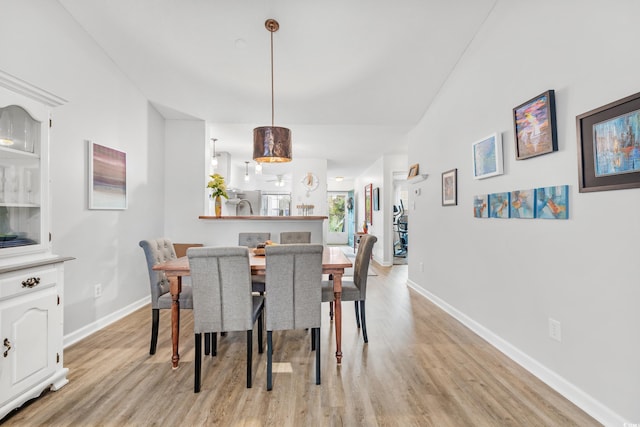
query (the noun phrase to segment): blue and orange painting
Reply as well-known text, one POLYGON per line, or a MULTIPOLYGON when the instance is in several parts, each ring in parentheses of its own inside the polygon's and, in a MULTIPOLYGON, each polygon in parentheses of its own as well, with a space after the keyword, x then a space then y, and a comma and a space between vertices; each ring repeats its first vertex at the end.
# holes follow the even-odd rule
POLYGON ((511 192, 510 201, 510 218, 524 218, 529 219, 534 218, 535 212, 535 208, 534 204, 535 198, 535 189, 529 189, 527 190, 517 190, 511 192))
POLYGON ((557 186, 538 188, 535 190, 536 208, 536 218, 547 219, 568 219, 569 211, 568 191, 569 185, 563 185, 561 186, 557 186))
POLYGON ((640 171, 640 109, 594 125, 593 130, 595 173, 595 177, 621 174, 640 171))
POLYGON ((504 192, 502 193, 493 193, 489 195, 489 216, 492 218, 509 218, 510 212, 509 204, 509 200, 510 192, 504 192))
POLYGON ((552 130, 550 126, 549 109, 549 104, 550 100, 546 93, 515 110, 515 119, 519 157, 528 157, 552 151, 553 147, 552 130))
POLYGON ((489 213, 488 204, 488 197, 487 193, 482 195, 475 195, 473 202, 474 218, 488 218, 488 211, 489 213))

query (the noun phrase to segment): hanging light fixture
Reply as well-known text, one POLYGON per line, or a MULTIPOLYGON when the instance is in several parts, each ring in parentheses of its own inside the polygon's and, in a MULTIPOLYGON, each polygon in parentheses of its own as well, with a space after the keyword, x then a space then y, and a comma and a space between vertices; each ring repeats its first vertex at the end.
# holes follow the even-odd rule
POLYGON ((248 167, 249 161, 245 161, 245 172, 244 181, 247 182, 250 180, 248 169, 248 167))
POLYGON ((212 143, 213 147, 213 151, 211 163, 212 166, 215 167, 218 165, 218 161, 217 157, 216 148, 215 144, 217 140, 216 138, 211 138, 212 143))
POLYGON ((271 101, 272 121, 271 126, 258 127, 253 130, 253 145, 254 149, 253 154, 253 159, 258 162, 288 162, 292 160, 292 154, 291 131, 287 128, 274 126, 274 109, 273 44, 273 33, 279 30, 279 23, 273 19, 268 19, 265 23, 266 29, 270 32, 271 40, 271 101))
POLYGON ((257 175, 261 175, 262 173, 262 164, 260 162, 256 162, 255 169, 255 174, 257 175))

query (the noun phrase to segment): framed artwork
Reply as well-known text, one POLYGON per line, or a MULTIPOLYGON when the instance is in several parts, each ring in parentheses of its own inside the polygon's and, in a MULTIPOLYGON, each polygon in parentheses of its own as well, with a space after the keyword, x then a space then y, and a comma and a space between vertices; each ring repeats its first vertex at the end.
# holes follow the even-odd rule
POLYGON ((516 159, 520 160, 557 151, 557 135, 555 113, 555 99, 553 90, 549 90, 514 108, 513 111, 516 159))
POLYGON ((531 219, 535 217, 535 189, 529 189, 527 190, 519 190, 511 191, 510 198, 510 218, 516 218, 531 219))
POLYGON ((568 219, 568 212, 569 208, 568 199, 568 185, 561 185, 563 186, 558 186, 539 188, 535 189, 535 199, 536 203, 535 207, 536 211, 536 218, 549 219, 568 219))
POLYGON ((370 225, 372 225, 372 184, 369 184, 365 186, 364 194, 365 196, 365 222, 366 222, 370 225))
POLYGON ((89 179, 88 190, 88 201, 89 209, 118 210, 127 208, 126 161, 126 153, 118 150, 97 144, 88 140, 88 161, 89 165, 88 170, 89 179))
POLYGON ((442 206, 452 206, 457 205, 457 169, 453 169, 442 173, 442 206))
POLYGON ((373 210, 378 211, 380 210, 379 205, 379 191, 380 191, 379 187, 377 187, 373 189, 373 210))
POLYGON ((415 164, 410 167, 409 172, 407 179, 410 179, 418 175, 419 171, 419 164, 415 164))
POLYGON ((509 204, 510 192, 504 192, 502 193, 493 193, 489 195, 489 216, 492 218, 509 218, 510 212, 509 204))
POLYGON ((488 206, 488 202, 489 194, 484 194, 482 195, 478 195, 474 196, 473 204, 474 216, 476 218, 489 218, 488 212, 489 212, 488 206))
POLYGON ((638 93, 577 116, 578 159, 579 167, 579 192, 589 192, 635 188, 640 187, 640 93, 638 93))
POLYGON ((503 163, 501 133, 495 133, 472 144, 473 175, 474 179, 481 179, 503 174, 503 163))

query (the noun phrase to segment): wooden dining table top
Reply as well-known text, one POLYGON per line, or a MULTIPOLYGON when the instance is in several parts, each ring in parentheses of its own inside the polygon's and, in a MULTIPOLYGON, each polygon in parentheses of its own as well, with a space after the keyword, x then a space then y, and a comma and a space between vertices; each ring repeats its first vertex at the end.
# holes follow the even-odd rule
MULTIPOLYGON (((349 259, 339 247, 325 247, 323 251, 323 256, 322 263, 324 272, 335 268, 340 269, 349 268, 353 266, 352 262, 349 259)), ((154 270, 161 270, 183 276, 190 274, 190 268, 187 256, 164 262, 153 267, 154 270)), ((252 274, 263 274, 266 267, 266 256, 262 255, 255 255, 252 249, 249 249, 249 253, 250 265, 252 270, 252 274)))

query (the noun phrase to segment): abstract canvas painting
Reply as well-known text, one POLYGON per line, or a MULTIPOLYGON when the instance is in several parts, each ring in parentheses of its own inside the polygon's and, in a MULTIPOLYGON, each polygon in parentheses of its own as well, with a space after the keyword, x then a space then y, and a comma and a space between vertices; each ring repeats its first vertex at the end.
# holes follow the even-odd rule
POLYGON ((89 209, 101 209, 110 210, 127 209, 126 163, 126 153, 118 150, 97 144, 89 141, 89 209))
POLYGON ((492 218, 509 218, 510 212, 509 204, 509 200, 510 192, 504 192, 502 193, 493 193, 489 195, 489 216, 492 218))
POLYGON ((473 175, 474 179, 481 179, 503 174, 502 143, 500 133, 495 133, 472 144, 473 175))
POLYGON ((482 195, 474 195, 473 205, 474 217, 479 218, 488 218, 488 211, 489 213, 488 204, 488 197, 487 193, 482 195))
POLYGON ((549 219, 568 219, 568 212, 569 208, 568 199, 568 185, 563 185, 561 186, 546 187, 535 189, 536 195, 535 194, 536 203, 536 218, 549 219))
POLYGON ((535 204, 534 206, 535 198, 535 189, 530 189, 528 190, 516 190, 511 192, 510 199, 510 217, 513 218, 528 218, 526 219, 534 218, 535 212, 535 204))
POLYGON ((552 152, 557 150, 557 133, 555 121, 555 101, 553 89, 548 91, 528 101, 513 109, 514 128, 516 147, 516 159, 520 160, 552 152))

